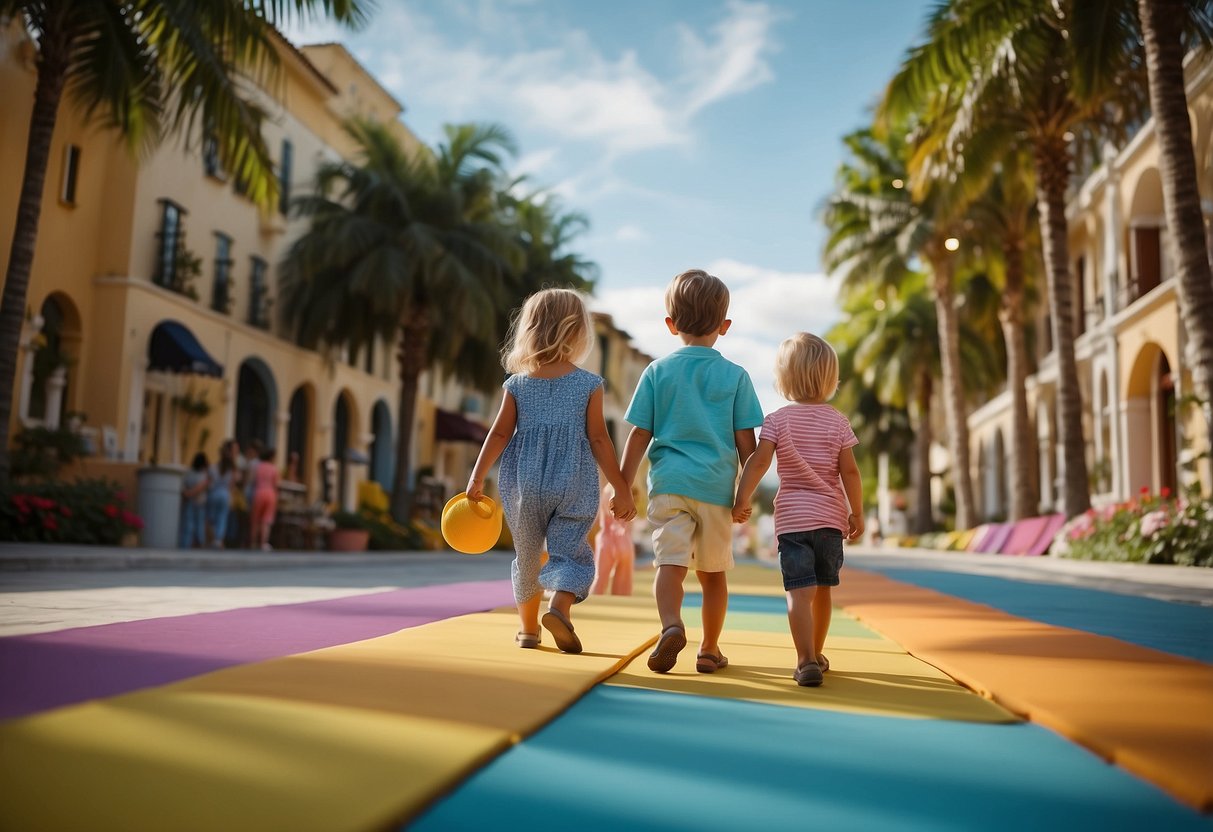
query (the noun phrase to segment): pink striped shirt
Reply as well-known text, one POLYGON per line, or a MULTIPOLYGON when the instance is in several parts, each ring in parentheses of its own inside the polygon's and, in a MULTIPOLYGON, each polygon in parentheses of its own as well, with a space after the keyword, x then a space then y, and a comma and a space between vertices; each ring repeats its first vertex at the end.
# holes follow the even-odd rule
POLYGON ((837 528, 845 534, 848 529, 849 506, 840 478, 839 455, 841 451, 859 443, 846 416, 828 404, 805 404, 793 403, 766 416, 761 431, 761 440, 774 443, 780 485, 775 500, 775 535, 824 528, 837 528))

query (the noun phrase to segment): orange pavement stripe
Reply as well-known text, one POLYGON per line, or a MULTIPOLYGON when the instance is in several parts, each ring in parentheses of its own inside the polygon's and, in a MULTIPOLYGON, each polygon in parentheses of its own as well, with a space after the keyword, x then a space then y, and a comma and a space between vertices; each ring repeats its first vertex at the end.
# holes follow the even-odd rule
POLYGON ((1008 709, 1057 732, 1150 781, 1203 812, 1213 810, 1213 666, 1110 638, 1012 616, 996 609, 853 568, 833 594, 833 602, 910 652, 1008 709))

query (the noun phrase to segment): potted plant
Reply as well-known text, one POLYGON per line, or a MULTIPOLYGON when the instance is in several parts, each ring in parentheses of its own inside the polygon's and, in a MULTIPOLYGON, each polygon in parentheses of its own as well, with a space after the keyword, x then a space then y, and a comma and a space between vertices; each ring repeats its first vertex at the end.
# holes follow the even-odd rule
POLYGON ((345 552, 364 551, 368 548, 370 533, 366 520, 358 513, 342 510, 334 513, 331 518, 334 527, 328 534, 328 547, 330 551, 341 551, 345 552))

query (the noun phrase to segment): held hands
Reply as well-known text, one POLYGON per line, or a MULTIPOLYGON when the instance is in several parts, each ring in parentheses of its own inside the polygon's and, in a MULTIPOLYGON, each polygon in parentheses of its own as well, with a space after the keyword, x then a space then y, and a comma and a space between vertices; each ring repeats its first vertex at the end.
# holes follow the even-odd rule
POLYGON ((613 494, 609 502, 610 509, 617 520, 624 522, 632 520, 636 515, 636 510, 634 502, 629 491, 618 492, 612 489, 613 494))
POLYGON ((864 533, 865 527, 865 522, 862 515, 851 514, 848 518, 848 529, 847 540, 853 541, 861 539, 864 533))
POLYGON ((752 508, 751 501, 738 498, 735 502, 732 511, 732 519, 734 523, 744 524, 748 521, 752 513, 752 508))

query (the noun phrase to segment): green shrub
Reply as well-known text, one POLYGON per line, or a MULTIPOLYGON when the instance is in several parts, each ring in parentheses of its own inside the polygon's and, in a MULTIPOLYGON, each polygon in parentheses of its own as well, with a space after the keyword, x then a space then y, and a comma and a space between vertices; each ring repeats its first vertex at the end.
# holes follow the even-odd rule
POLYGON ((96 479, 82 479, 72 482, 41 482, 12 486, 6 491, 0 491, 0 539, 27 542, 46 542, 115 545, 125 536, 144 527, 141 518, 126 507, 126 496, 114 482, 96 479))

